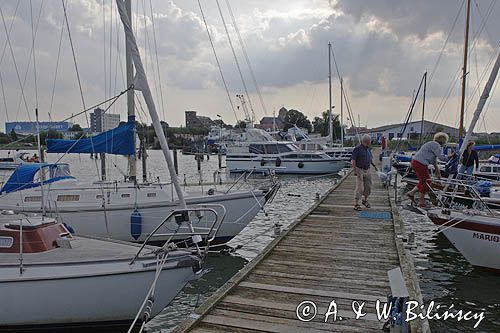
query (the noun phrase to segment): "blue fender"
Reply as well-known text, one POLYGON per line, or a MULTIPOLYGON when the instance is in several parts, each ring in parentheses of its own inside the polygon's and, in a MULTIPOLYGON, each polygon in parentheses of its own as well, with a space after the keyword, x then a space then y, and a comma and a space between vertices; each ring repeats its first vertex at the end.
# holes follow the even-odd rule
POLYGON ((130 217, 130 230, 132 237, 136 240, 141 236, 142 230, 142 217, 140 213, 136 207, 130 217))

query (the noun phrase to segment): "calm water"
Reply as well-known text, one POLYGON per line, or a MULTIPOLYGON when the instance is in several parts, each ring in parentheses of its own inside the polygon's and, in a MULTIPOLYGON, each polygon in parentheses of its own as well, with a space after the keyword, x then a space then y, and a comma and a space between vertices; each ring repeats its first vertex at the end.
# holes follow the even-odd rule
POLYGON ((460 310, 478 312, 484 311, 485 318, 477 329, 473 328, 475 321, 463 322, 434 320, 430 322, 432 332, 500 332, 500 275, 474 269, 452 245, 443 234, 436 234, 437 229, 427 217, 405 210, 400 210, 405 221, 407 229, 415 232, 417 246, 412 251, 414 258, 417 273, 420 280, 420 285, 426 305, 433 300, 438 303, 448 306, 454 305, 455 309, 460 310))
MULTIPOLYGON (((431 321, 432 332, 500 332, 500 276, 475 270, 467 262, 453 247, 442 234, 435 235, 436 228, 427 218, 401 209, 407 228, 415 232, 417 248, 412 250, 425 302, 435 301, 448 306, 454 304, 455 309, 471 310, 475 312, 484 311, 486 317, 477 330, 472 329, 473 324, 453 321, 431 321)), ((233 247, 242 246, 234 254, 212 254, 205 265, 209 272, 199 280, 186 286, 170 305, 147 325, 152 332, 167 332, 184 319, 199 305, 264 248, 273 239, 275 222, 281 223, 284 228, 313 204, 317 193, 323 193, 329 189, 333 181, 333 177, 307 177, 285 176, 280 178, 282 186, 273 203, 265 207, 266 212, 260 212, 252 222, 236 237, 230 243, 233 247)), ((92 160, 86 155, 79 156, 75 155, 62 158, 61 162, 68 162, 74 175, 83 180, 96 180, 96 161, 99 168, 101 162, 92 160)), ((148 176, 152 180, 158 177, 163 181, 169 180, 161 151, 149 151, 148 176)), ((190 183, 196 183, 200 178, 194 157, 179 155, 180 179, 190 183)), ((122 173, 126 171, 126 160, 120 156, 108 160, 108 173, 111 179, 122 179, 122 173)), ((202 179, 207 182, 213 180, 213 174, 218 168, 217 158, 213 157, 209 160, 202 163, 202 179)), ((0 173, 0 182, 8 177, 8 173, 0 173)), ((52 154, 47 160, 56 161, 59 157, 52 154)), ((222 178, 229 178, 224 172, 222 178)), ((142 171, 139 166, 138 175, 142 171)))

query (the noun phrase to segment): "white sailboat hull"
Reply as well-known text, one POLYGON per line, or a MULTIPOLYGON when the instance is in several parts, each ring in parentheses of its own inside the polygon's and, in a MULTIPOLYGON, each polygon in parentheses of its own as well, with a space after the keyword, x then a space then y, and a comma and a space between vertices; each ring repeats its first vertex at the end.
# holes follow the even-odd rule
MULTIPOLYGON (((181 208, 179 202, 172 192, 169 186, 151 186, 138 189, 132 186, 99 188, 95 187, 83 188, 62 181, 60 185, 54 184, 45 188, 44 200, 47 212, 59 221, 72 227, 77 233, 100 237, 107 237, 120 240, 138 242, 143 241, 151 232, 172 210, 181 208), (136 209, 141 215, 141 226, 139 234, 133 235, 131 228, 131 217, 136 209), (105 199, 105 209, 103 209, 103 195, 105 199)), ((221 244, 227 242, 241 231, 257 214, 266 201, 266 192, 262 190, 235 191, 227 194, 216 192, 212 195, 205 195, 201 196, 193 195, 186 196, 187 205, 219 204, 226 208, 226 216, 219 230, 214 244, 221 244)), ((35 214, 41 214, 41 202, 37 201, 41 196, 40 188, 16 191, 0 198, 0 209, 35 214)), ((167 234, 177 231, 179 233, 189 233, 187 226, 183 225, 177 230, 178 224, 171 220, 161 232, 165 236, 159 235, 152 238, 153 243, 168 240, 167 234)), ((216 217, 208 214, 199 220, 194 218, 193 224, 196 232, 204 232, 208 231, 216 217)), ((185 239, 189 236, 175 236, 174 240, 185 239)), ((223 213, 221 208, 215 208, 220 217, 223 213)))
POLYGON ((500 272, 500 221, 498 217, 480 216, 470 216, 455 212, 452 212, 450 216, 442 214, 439 210, 431 210, 428 214, 432 222, 443 227, 443 233, 455 247, 467 260, 472 265, 477 267, 500 272))
MULTIPOLYGON (((125 322, 132 320, 140 307, 153 280, 155 272, 154 267, 147 271, 141 269, 134 272, 127 267, 129 263, 122 263, 122 268, 112 272, 102 271, 99 276, 79 276, 31 280, 27 277, 13 281, 0 283, 0 293, 4 301, 0 303, 0 327, 58 324, 58 325, 84 323, 125 322)), ((155 302, 152 314, 154 316, 167 306, 188 281, 189 277, 193 274, 191 267, 186 267, 167 270, 163 271, 157 283, 155 302)), ((43 270, 51 270, 53 266, 45 266, 43 270)))

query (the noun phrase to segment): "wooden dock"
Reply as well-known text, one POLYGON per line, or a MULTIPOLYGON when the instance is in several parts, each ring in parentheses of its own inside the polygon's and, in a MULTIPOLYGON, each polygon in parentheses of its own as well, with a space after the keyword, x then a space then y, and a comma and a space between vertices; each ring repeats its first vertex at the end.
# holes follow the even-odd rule
MULTIPOLYGON (((377 319, 375 307, 377 299, 384 303, 391 292, 388 275, 389 270, 400 267, 411 299, 422 301, 412 262, 404 248, 402 222, 390 200, 389 190, 382 187, 373 169, 373 189, 370 202, 372 207, 361 212, 353 211, 353 190, 355 186, 355 177, 351 174, 344 176, 332 189, 276 239, 258 256, 232 278, 213 295, 184 322, 179 325, 173 332, 353 332, 380 332, 384 322, 377 319), (314 302, 317 307, 317 315, 310 321, 302 321, 297 318, 297 306, 304 301, 314 302), (353 301, 365 304, 363 311, 367 315, 356 320, 352 308, 353 301), (334 299, 337 309, 337 320, 333 321, 332 314, 325 323, 325 314, 334 299)), ((428 323, 417 320, 411 322, 411 332, 429 332, 428 323)), ((302 317, 308 310, 303 308, 311 303, 306 303, 298 310, 302 317)))

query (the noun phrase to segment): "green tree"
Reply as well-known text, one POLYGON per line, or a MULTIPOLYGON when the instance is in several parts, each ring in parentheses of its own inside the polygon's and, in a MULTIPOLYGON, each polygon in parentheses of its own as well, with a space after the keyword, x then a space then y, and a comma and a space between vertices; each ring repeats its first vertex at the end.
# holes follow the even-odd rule
POLYGON ((17 141, 18 139, 17 133, 16 133, 14 129, 12 129, 10 133, 10 137, 12 140, 13 141, 17 141))
POLYGON ((309 132, 313 129, 311 123, 303 113, 297 110, 292 109, 287 112, 287 113, 284 120, 285 125, 284 128, 285 131, 294 126, 294 125, 300 128, 306 128, 309 132))
POLYGON ((239 120, 235 126, 237 128, 245 129, 246 127, 246 122, 242 120, 240 120, 240 122, 239 120))
POLYGON ((316 116, 312 122, 313 129, 313 133, 319 133, 323 134, 325 130, 325 123, 323 118, 319 117, 316 116))
MULTIPOLYGON (((339 115, 337 115, 333 114, 333 134, 334 140, 340 139, 341 137, 341 128, 339 119, 339 115)), ((329 134, 329 112, 325 110, 322 114, 322 118, 324 125, 322 129, 321 134, 323 136, 328 136, 329 134)))
POLYGON ((40 132, 40 141, 42 145, 46 145, 46 139, 62 139, 63 137, 62 133, 58 132, 57 130, 49 129, 49 130, 44 132, 40 132))
POLYGON ((69 131, 74 132, 83 132, 83 130, 79 124, 74 124, 69 130, 69 131))
POLYGON ((11 140, 10 136, 4 133, 0 133, 0 144, 6 144, 11 142, 11 140))

